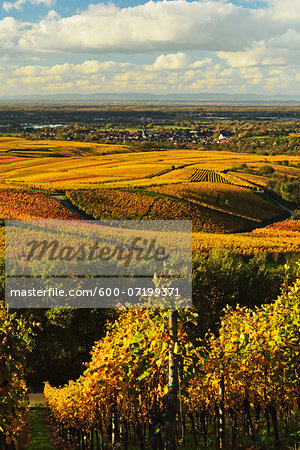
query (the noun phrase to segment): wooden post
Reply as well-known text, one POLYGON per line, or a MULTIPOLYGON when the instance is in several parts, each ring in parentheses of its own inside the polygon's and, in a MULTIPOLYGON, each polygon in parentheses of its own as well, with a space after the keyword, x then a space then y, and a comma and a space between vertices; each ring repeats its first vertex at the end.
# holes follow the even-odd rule
POLYGON ((176 356, 174 351, 175 345, 177 341, 177 313, 176 309, 169 309, 169 328, 170 336, 169 353, 169 357, 168 398, 167 413, 168 417, 167 428, 167 435, 166 450, 172 450, 176 449, 176 419, 177 405, 178 383, 178 372, 177 361, 176 356))
POLYGON ((224 398, 225 394, 224 379, 224 374, 222 370, 220 371, 219 384, 219 447, 220 449, 224 448, 225 442, 225 417, 224 398))
POLYGON ((112 446, 115 446, 117 442, 119 439, 118 420, 117 410, 115 405, 113 406, 112 417, 112 424, 111 422, 112 430, 111 440, 112 442, 112 446))

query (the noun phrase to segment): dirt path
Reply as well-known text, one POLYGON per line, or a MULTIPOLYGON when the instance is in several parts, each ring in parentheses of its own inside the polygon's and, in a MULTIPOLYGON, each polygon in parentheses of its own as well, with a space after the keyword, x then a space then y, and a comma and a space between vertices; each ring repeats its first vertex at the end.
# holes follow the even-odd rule
MULTIPOLYGON (((93 216, 90 216, 83 211, 73 205, 71 201, 68 198, 61 194, 55 194, 57 195, 52 195, 52 199, 53 198, 72 213, 81 216, 85 220, 94 220, 93 216)), ((286 206, 278 200, 274 198, 274 197, 270 195, 265 193, 268 198, 270 202, 272 202, 278 206, 284 211, 290 215, 290 217, 293 217, 295 211, 286 206)), ((257 224, 258 225, 253 227, 248 231, 252 231, 258 228, 262 228, 268 225, 281 222, 289 217, 282 215, 284 216, 275 218, 274 219, 263 223, 257 224)), ((154 200, 146 214, 147 216, 151 210, 154 206, 155 200, 154 200)), ((228 214, 231 216, 235 214, 228 214)), ((144 214, 140 220, 145 216, 144 214)), ((246 220, 250 220, 245 218, 244 218, 246 220)), ((225 214, 228 213, 223 212, 225 214)))
POLYGON ((285 211, 289 213, 292 218, 294 215, 294 210, 285 205, 274 197, 268 193, 264 192, 265 196, 272 202, 285 211))
POLYGON ((73 205, 72 203, 65 195, 61 194, 60 194, 51 195, 51 197, 57 201, 59 203, 73 214, 76 214, 82 217, 82 219, 87 220, 85 219, 92 220, 93 220, 93 217, 90 216, 83 211, 73 205))
POLYGON ((43 393, 33 393, 29 394, 29 403, 30 405, 35 404, 45 404, 45 398, 43 393))

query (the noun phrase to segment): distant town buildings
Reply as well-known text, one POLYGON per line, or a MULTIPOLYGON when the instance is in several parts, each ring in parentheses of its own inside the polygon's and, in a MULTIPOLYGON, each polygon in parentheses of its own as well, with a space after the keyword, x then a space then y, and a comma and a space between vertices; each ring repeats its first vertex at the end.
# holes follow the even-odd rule
POLYGON ((212 130, 202 129, 194 130, 187 128, 164 128, 160 130, 156 129, 152 130, 145 127, 136 130, 116 129, 109 129, 97 130, 88 128, 86 129, 79 129, 74 132, 70 126, 69 130, 68 127, 59 125, 46 126, 26 124, 25 130, 29 132, 32 131, 36 133, 38 139, 62 139, 70 141, 88 141, 104 143, 118 143, 122 144, 138 142, 161 143, 172 143, 173 145, 184 144, 208 144, 214 142, 221 144, 230 142, 234 134, 229 130, 212 130))

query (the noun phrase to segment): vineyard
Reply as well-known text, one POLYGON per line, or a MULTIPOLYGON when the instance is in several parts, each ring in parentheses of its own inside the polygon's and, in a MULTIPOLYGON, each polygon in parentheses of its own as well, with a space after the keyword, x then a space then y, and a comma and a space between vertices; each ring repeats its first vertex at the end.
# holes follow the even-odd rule
MULTIPOLYGON (((254 185, 255 186, 266 187, 266 181, 264 177, 256 175, 243 173, 238 173, 238 177, 241 182, 246 184, 248 183, 253 186, 254 185)), ((231 172, 230 175, 235 176, 234 173, 231 172)))
POLYGON ((9 314, 1 301, 0 306, 0 403, 0 449, 13 445, 17 447, 20 440, 27 424, 28 406, 27 391, 24 379, 25 350, 27 349, 30 341, 30 329, 20 320, 14 315, 9 314))
POLYGON ((278 207, 265 199, 260 195, 246 188, 231 184, 209 183, 211 182, 194 183, 191 182, 187 183, 180 183, 155 186, 146 189, 152 192, 157 192, 198 204, 204 207, 211 208, 229 214, 253 221, 260 222, 282 215, 282 210, 278 207))
POLYGON ((207 169, 197 169, 193 175, 191 176, 189 181, 194 182, 201 182, 220 183, 229 184, 229 181, 221 174, 213 170, 207 169))
POLYGON ((12 220, 25 220, 48 219, 58 220, 61 219, 70 220, 75 219, 80 220, 80 216, 71 213, 62 206, 47 194, 22 190, 10 190, 0 189, 0 219, 5 220, 7 219, 12 220))
POLYGON ((299 221, 293 220, 288 220, 262 228, 258 228, 249 233, 224 234, 206 233, 199 232, 193 234, 193 250, 195 257, 199 254, 210 252, 213 248, 221 248, 233 252, 246 255, 265 254, 272 255, 276 260, 282 255, 300 255, 299 221))
MULTIPOLYGON (((75 142, 53 141, 40 141, 36 142, 18 138, 0 138, 0 154, 3 160, 0 164, 0 183, 7 186, 20 185, 50 190, 59 190, 87 188, 141 186, 182 182, 187 182, 193 177, 209 177, 212 182, 231 184, 253 189, 257 189, 259 185, 264 183, 264 178, 253 175, 255 179, 253 184, 250 175, 231 171, 232 167, 244 162, 250 168, 257 170, 263 165, 270 164, 285 174, 287 170, 299 177, 300 169, 279 165, 277 156, 262 157, 254 154, 237 154, 221 151, 171 150, 138 152, 134 152, 122 146, 75 142)), ((299 157, 293 157, 287 156, 287 160, 295 165, 299 163, 299 157)))
POLYGON ((249 226, 249 222, 244 218, 233 216, 229 214, 225 216, 220 211, 204 207, 204 206, 171 196, 145 190, 108 189, 94 190, 90 189, 88 190, 78 190, 66 191, 66 194, 75 206, 96 219, 101 220, 105 219, 122 220, 138 219, 141 220, 150 219, 155 220, 159 219, 172 220, 193 220, 193 229, 208 232, 220 232, 241 231, 249 226))
MULTIPOLYGON (((259 168, 269 165, 288 178, 300 175, 300 156, 285 155, 285 166, 281 156, 191 149, 138 152, 121 145, 106 145, 88 142, 38 141, 16 138, 0 138, 0 288, 4 299, 4 274, 5 220, 82 220, 81 212, 97 220, 193 220, 193 290, 198 279, 193 309, 176 311, 178 319, 178 334, 176 343, 170 337, 168 310, 118 310, 111 312, 78 310, 18 311, 12 314, 0 303, 0 449, 11 450, 21 449, 28 431, 28 398, 25 378, 31 376, 30 370, 36 370, 35 378, 50 374, 44 390, 51 429, 60 439, 59 448, 88 450, 116 448, 148 450, 166 448, 169 430, 170 387, 178 394, 176 421, 176 446, 184 450, 209 448, 297 450, 299 443, 299 404, 300 394, 299 371, 300 353, 299 340, 300 318, 299 311, 300 280, 296 276, 296 261, 300 254, 300 223, 296 212, 292 219, 284 204, 267 192, 267 178, 259 175, 259 168), (179 384, 171 384, 168 377, 170 350, 178 368, 179 384), (222 265, 208 266, 209 257, 220 248, 223 252, 222 265), (280 291, 286 268, 285 263, 289 258, 294 266, 280 291), (231 277, 218 278, 220 268, 231 277), (54 372, 64 377, 62 382, 52 378, 54 372), (203 301, 207 302, 205 313, 201 316, 203 301), (25 365, 36 359, 27 372, 25 365), (247 164, 248 173, 243 173, 242 165, 247 164), (88 361, 82 370, 81 361, 88 361)), ((70 234, 59 236, 69 246, 70 234)))
POLYGON ((120 145, 114 145, 114 146, 96 143, 74 142, 70 142, 55 140, 46 140, 38 141, 12 137, 2 137, 0 140, 0 153, 1 157, 11 157, 20 158, 24 157, 29 158, 47 157, 68 156, 85 156, 89 154, 92 155, 101 155, 113 153, 125 153, 130 151, 126 146, 120 145))
POLYGON ((169 164, 159 161, 156 163, 151 161, 147 164, 144 163, 145 157, 141 158, 132 163, 130 158, 126 158, 127 155, 119 155, 119 157, 92 157, 80 158, 76 157, 60 158, 42 158, 19 160, 13 161, 9 164, 0 165, 0 177, 4 185, 8 184, 11 186, 13 183, 19 185, 25 184, 26 186, 43 188, 49 190, 56 190, 79 186, 89 186, 94 184, 117 183, 126 180, 146 180, 171 168, 169 164))
MULTIPOLYGON (((209 333, 199 346, 194 346, 189 338, 189 326, 198 319, 193 313, 185 311, 179 313, 181 323, 175 353, 179 370, 180 387, 179 400, 181 406, 177 418, 177 439, 182 448, 215 448, 219 441, 222 447, 227 441, 235 448, 242 448, 269 443, 274 448, 289 448, 284 436, 284 430, 294 428, 297 422, 300 387, 298 374, 300 349, 299 343, 300 312, 299 307, 300 281, 287 290, 273 303, 251 310, 246 308, 226 309, 218 336, 209 333)), ((105 448, 109 443, 127 448, 150 448, 163 448, 166 435, 166 411, 168 399, 168 350, 170 345, 167 322, 167 312, 154 310, 133 310, 119 313, 119 317, 115 324, 109 327, 107 335, 93 347, 91 360, 82 376, 59 389, 46 384, 44 393, 54 423, 63 438, 77 448, 105 448)))
POLYGON ((197 169, 189 179, 190 182, 203 182, 223 184, 230 184, 253 189, 254 187, 257 189, 252 183, 231 173, 221 173, 214 170, 208 169, 197 169))
MULTIPOLYGON (((72 213, 47 194, 39 192, 32 192, 22 189, 18 190, 14 189, 0 189, 0 220, 2 223, 6 220, 38 220, 42 219, 51 220, 82 220, 81 216, 72 213)), ((5 243, 4 234, 4 228, 3 225, 0 229, 0 255, 4 255, 5 243)))

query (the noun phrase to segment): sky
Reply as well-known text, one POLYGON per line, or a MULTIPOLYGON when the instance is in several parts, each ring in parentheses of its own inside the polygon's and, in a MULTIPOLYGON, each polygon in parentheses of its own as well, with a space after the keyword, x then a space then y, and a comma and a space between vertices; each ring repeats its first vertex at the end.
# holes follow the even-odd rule
POLYGON ((234 94, 243 93, 286 94, 300 98, 300 0, 150 0, 119 0, 104 2, 84 0, 0 0, 0 96, 30 94, 115 92, 180 93, 220 92, 234 94))

